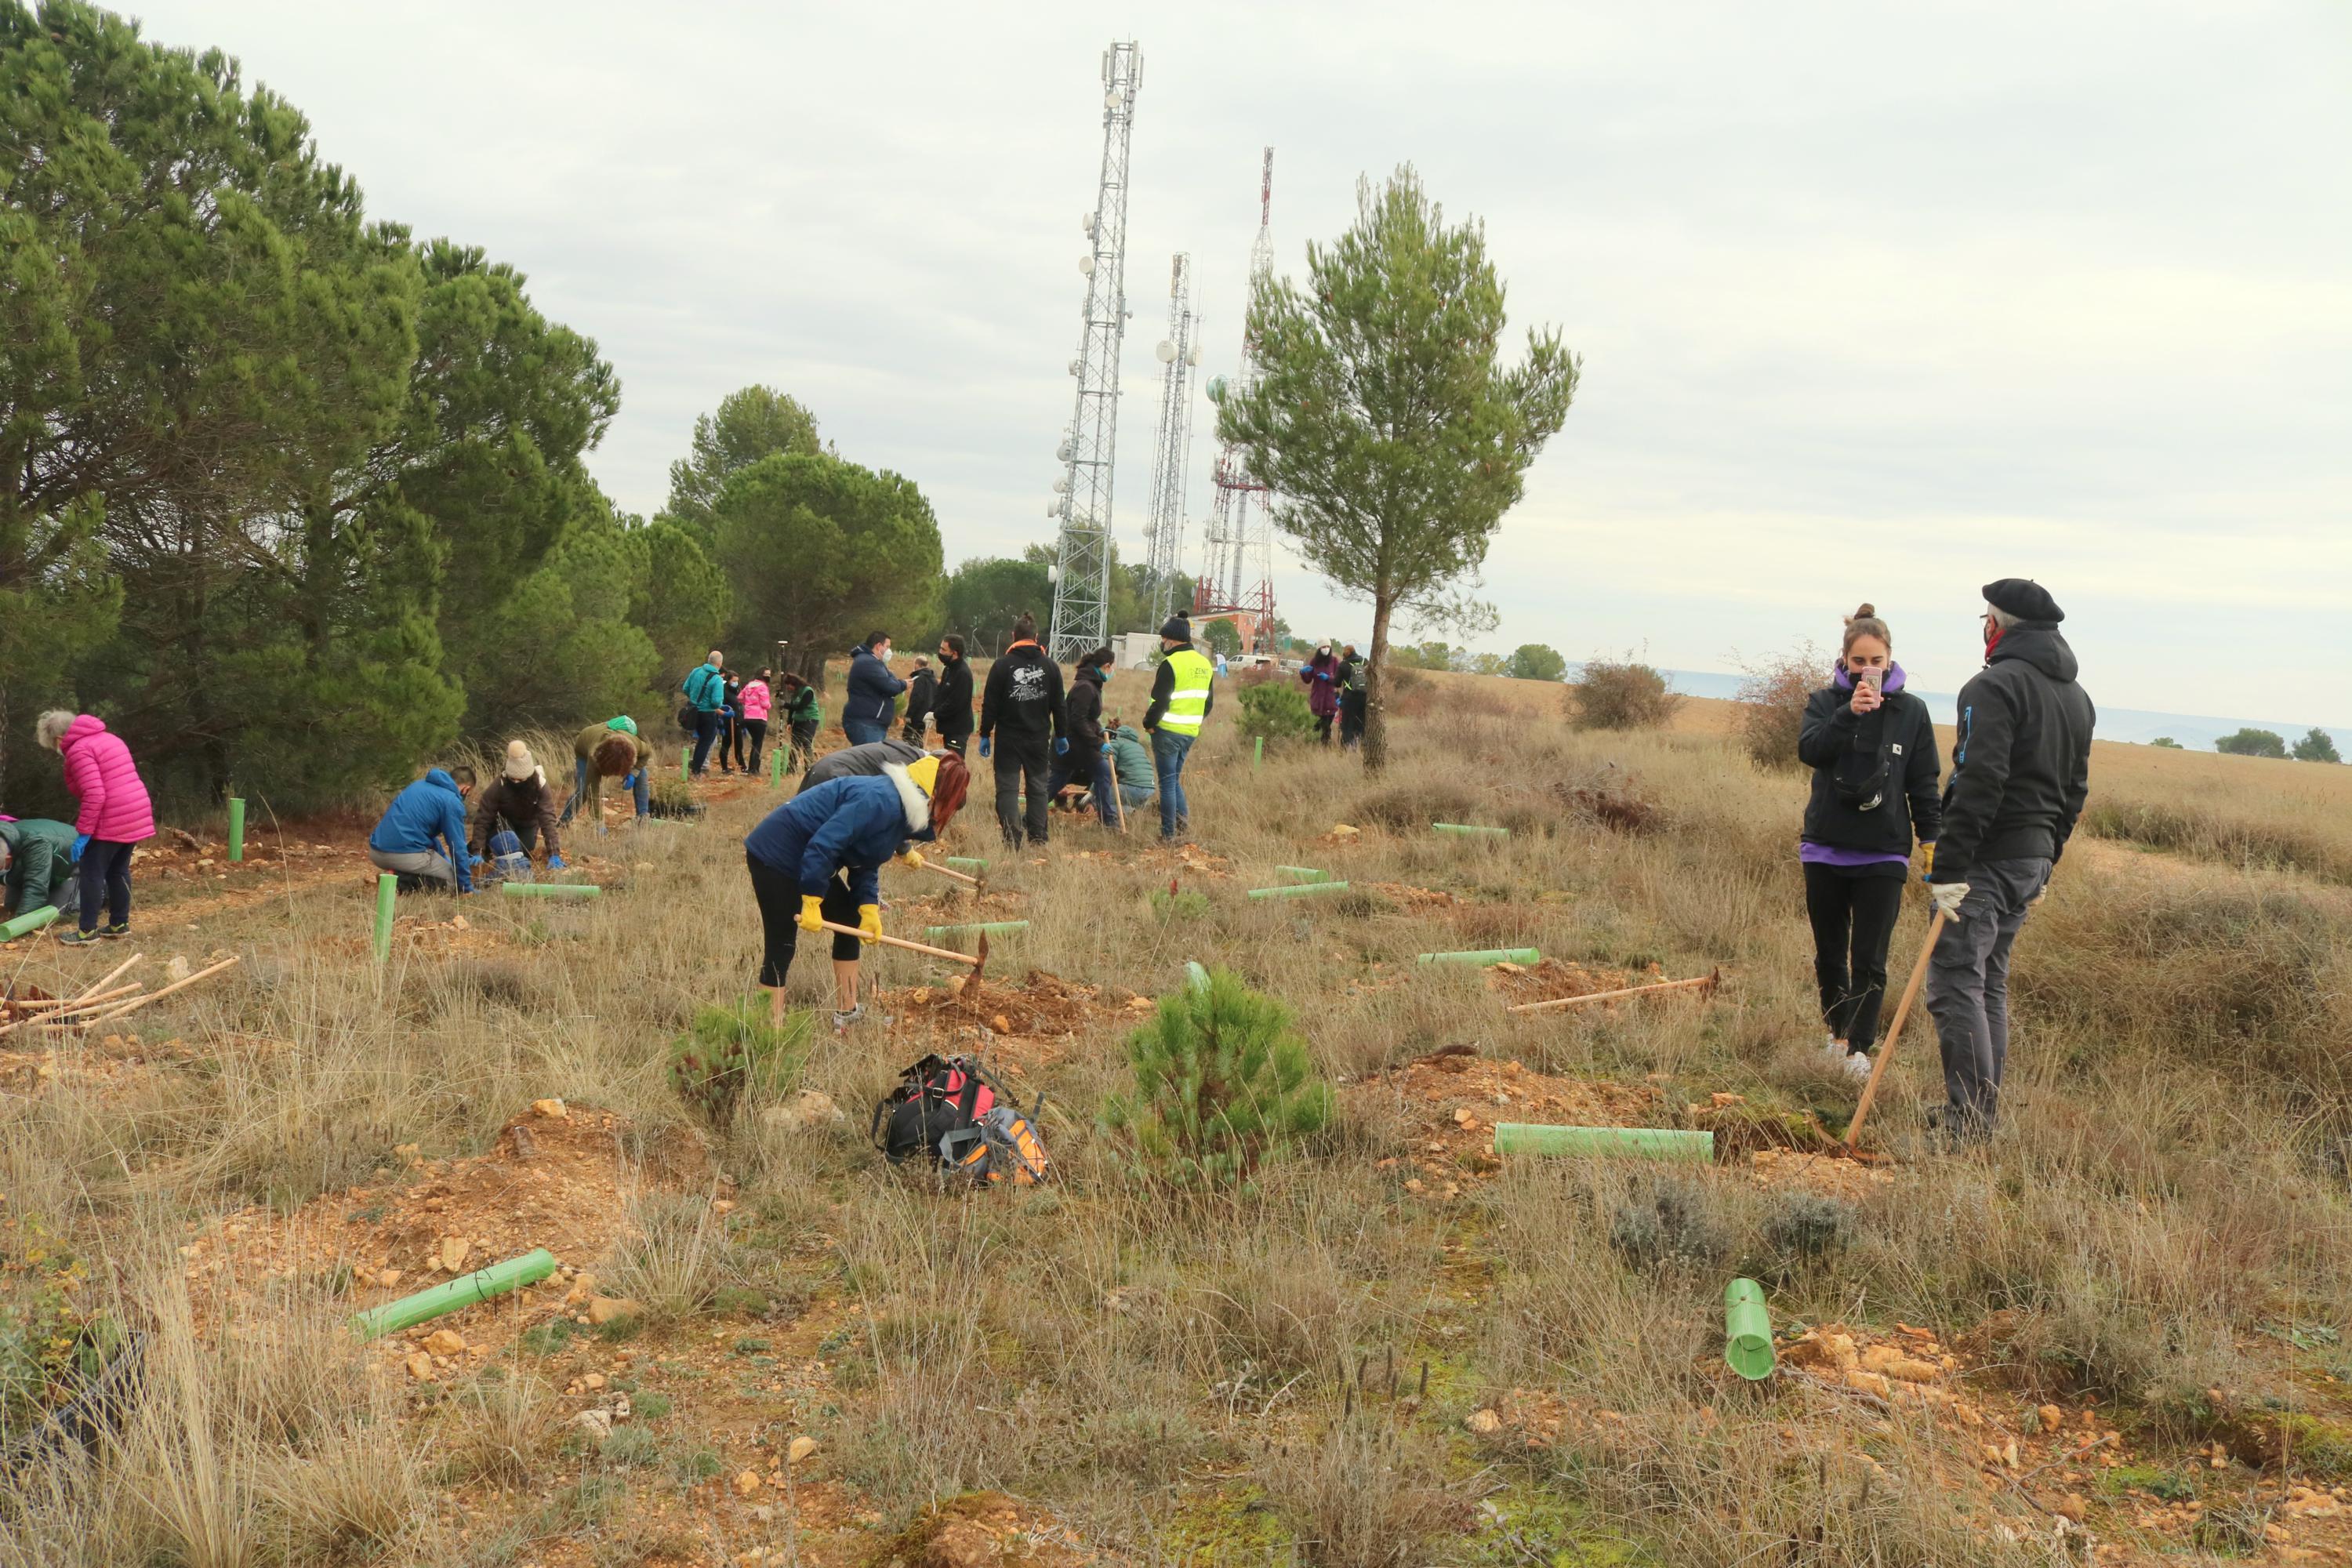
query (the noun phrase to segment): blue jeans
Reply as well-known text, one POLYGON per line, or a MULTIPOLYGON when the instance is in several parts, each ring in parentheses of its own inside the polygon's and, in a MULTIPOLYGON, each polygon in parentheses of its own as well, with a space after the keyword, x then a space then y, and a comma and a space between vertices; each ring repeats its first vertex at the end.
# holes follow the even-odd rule
POLYGON ((1152 749, 1159 782, 1162 837, 1171 839, 1186 829, 1189 816, 1188 805, 1181 788, 1181 776, 1184 762, 1196 737, 1160 729, 1152 732, 1152 749))
POLYGON ((1054 762, 1047 793, 1052 796, 1075 779, 1084 781, 1090 791, 1103 824, 1115 831, 1120 827, 1120 803, 1110 759, 1096 752, 1081 755, 1075 744, 1072 751, 1054 762))
MULTIPOLYGON (((575 788, 559 818, 559 826, 571 824, 588 790, 590 762, 575 757, 575 788)), ((649 763, 638 768, 634 792, 635 815, 641 820, 647 816, 649 810, 649 773, 652 766, 649 763)), ((596 826, 603 827, 601 817, 596 826)))
POLYGON ((852 745, 866 744, 887 739, 889 727, 887 719, 877 721, 855 720, 845 717, 843 721, 844 732, 852 745))
POLYGON ((705 775, 709 753, 720 731, 724 717, 720 710, 698 711, 695 714, 695 741, 689 766, 690 774, 698 777, 705 775))

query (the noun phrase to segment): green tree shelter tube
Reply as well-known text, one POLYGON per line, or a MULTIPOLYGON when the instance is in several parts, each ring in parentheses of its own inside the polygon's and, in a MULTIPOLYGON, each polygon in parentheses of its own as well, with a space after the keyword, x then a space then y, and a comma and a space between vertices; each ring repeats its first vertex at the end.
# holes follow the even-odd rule
POLYGON ((1495 1127, 1495 1148, 1496 1154, 1627 1156, 1705 1163, 1713 1159, 1714 1134, 1710 1131, 1641 1128, 1588 1127, 1498 1123, 1495 1127))
POLYGON ((1247 897, 1254 900, 1324 894, 1349 889, 1349 883, 1343 880, 1327 880, 1247 890, 1247 897))
POLYGON ((1488 836, 1508 837, 1511 830, 1505 827, 1490 826, 1433 822, 1431 826, 1433 832, 1455 836, 1488 836))
POLYGON ((373 958, 379 967, 387 961, 392 939, 398 879, 394 874, 387 872, 379 875, 377 903, 373 937, 373 958))
POLYGON ((1737 1278, 1727 1285, 1725 1294, 1727 1334, 1726 1362, 1736 1373, 1750 1381, 1759 1381, 1772 1374, 1776 1363, 1769 1312, 1762 1286, 1753 1279, 1737 1278))
POLYGON ((936 939, 961 932, 975 932, 994 934, 1024 931, 1029 927, 1029 921, 1018 921, 971 923, 927 927, 924 931, 927 937, 936 939))
POLYGON ((1506 963, 1526 965, 1540 964, 1541 955, 1538 948, 1524 948, 1426 952, 1416 955, 1420 963, 1454 963, 1486 966, 1506 963))
POLYGON ((962 857, 945 857, 944 863, 950 867, 976 872, 986 868, 988 862, 984 858, 962 857))
POLYGON ((57 905, 51 904, 22 915, 0 924, 0 942, 10 941, 44 928, 58 920, 61 912, 57 905))
POLYGON ((353 1332, 365 1341, 410 1328, 462 1308, 484 1302, 549 1278, 556 1268, 554 1255, 541 1248, 352 1316, 349 1321, 353 1332))
POLYGON ((1274 868, 1295 882, 1307 883, 1318 883, 1330 880, 1330 874, 1327 871, 1316 868, 1293 866, 1277 866, 1274 868))
POLYGON ((227 859, 233 863, 242 862, 244 856, 244 844, 246 819, 246 801, 240 797, 232 797, 227 801, 228 821, 228 842, 227 859))
POLYGON ((1207 970, 1199 962, 1188 961, 1186 964, 1187 984, 1192 992, 1205 993, 1209 990, 1211 983, 1207 970))
POLYGON ((581 900, 593 899, 601 895, 601 887, 592 884, 559 883, 521 883, 508 881, 503 884, 503 890, 508 897, 536 897, 581 900))

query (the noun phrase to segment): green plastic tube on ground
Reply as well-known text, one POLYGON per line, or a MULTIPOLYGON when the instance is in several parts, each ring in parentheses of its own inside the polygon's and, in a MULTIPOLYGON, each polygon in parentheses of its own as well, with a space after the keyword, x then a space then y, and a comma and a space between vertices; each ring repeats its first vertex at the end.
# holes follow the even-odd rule
POLYGON ((1713 1160, 1713 1132, 1645 1128, 1586 1127, 1498 1123, 1495 1127, 1495 1150, 1497 1154, 1628 1156, 1704 1163, 1713 1160))
POLYGON ((379 875, 377 904, 373 937, 373 960, 380 966, 387 961, 393 934, 398 878, 393 873, 385 872, 379 875))
POLYGON ((1777 1364, 1769 1312, 1762 1286, 1753 1279, 1737 1278, 1730 1282, 1725 1292, 1727 1335, 1726 1362, 1736 1373, 1749 1381, 1759 1381, 1770 1375, 1777 1364))
POLYGON ((1188 961, 1186 966, 1188 988, 1196 993, 1205 994, 1209 989, 1211 983, 1206 968, 1197 962, 1188 961))
POLYGON ((1457 836, 1478 836, 1510 837, 1510 830, 1505 827, 1490 826, 1433 822, 1431 826, 1433 830, 1438 833, 1457 836))
POLYGON ((241 797, 232 797, 227 801, 228 819, 228 841, 227 858, 232 864, 243 861, 246 816, 246 803, 241 797))
POLYGON ((1315 895, 1348 890, 1349 884, 1345 880, 1304 883, 1248 890, 1246 897, 1254 900, 1260 899, 1315 895))
POLYGON ((770 787, 780 787, 782 774, 785 754, 782 749, 771 752, 770 787))
POLYGON ((989 861, 982 858, 951 856, 944 858, 944 864, 951 868, 972 871, 985 870, 989 861))
POLYGON ((559 883, 522 883, 509 881, 503 884, 503 890, 508 897, 539 897, 566 899, 594 899, 601 894, 601 887, 591 884, 559 883))
POLYGON ((61 912, 57 905, 51 904, 19 916, 0 925, 0 942, 10 941, 44 928, 58 920, 61 912))
POLYGON ((1426 952, 1416 955, 1420 963, 1455 963, 1486 966, 1507 963, 1524 965, 1540 964, 1541 955, 1538 949, 1524 948, 1426 952))
POLYGON ((349 1321, 353 1332, 365 1341, 410 1328, 459 1309, 485 1301, 547 1279, 555 1271, 556 1258, 543 1247, 352 1316, 349 1321))
POLYGON ((1275 868, 1277 872, 1289 878, 1295 882, 1307 883, 1318 883, 1330 880, 1330 874, 1325 870, 1302 867, 1278 865, 1275 868))
POLYGON ((1014 921, 960 924, 927 927, 924 931, 927 937, 936 939, 961 932, 976 932, 992 934, 1024 931, 1029 927, 1029 921, 1014 921))

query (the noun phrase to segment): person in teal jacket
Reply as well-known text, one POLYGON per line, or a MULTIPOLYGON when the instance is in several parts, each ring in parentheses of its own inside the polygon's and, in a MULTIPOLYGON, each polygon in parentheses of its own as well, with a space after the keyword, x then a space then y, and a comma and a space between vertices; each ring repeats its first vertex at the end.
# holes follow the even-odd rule
POLYGON ((403 891, 435 883, 464 894, 473 892, 467 847, 467 801, 477 781, 472 768, 461 765, 450 769, 434 768, 397 794, 368 839, 370 858, 380 869, 398 875, 403 891))
POLYGON ((1115 721, 1108 727, 1107 737, 1118 782, 1122 810, 1136 810, 1150 799, 1157 787, 1157 773, 1151 755, 1136 731, 1115 721))
POLYGON ((56 905, 66 917, 79 912, 79 889, 73 852, 74 828, 70 824, 47 819, 0 820, 0 872, 5 872, 5 896, 0 896, 0 913, 12 918, 56 905))
POLYGON ((727 708, 727 694, 722 651, 711 649, 705 663, 697 667, 681 684, 691 715, 695 739, 689 771, 693 777, 705 776, 709 751, 720 732, 727 708))

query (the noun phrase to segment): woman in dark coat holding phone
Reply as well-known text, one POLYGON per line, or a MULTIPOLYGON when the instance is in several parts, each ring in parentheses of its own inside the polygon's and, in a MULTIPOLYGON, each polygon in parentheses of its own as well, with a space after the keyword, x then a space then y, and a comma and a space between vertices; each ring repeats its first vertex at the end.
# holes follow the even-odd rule
POLYGON ((1813 770, 1800 848, 1829 1057, 1857 1080, 1867 1078, 1884 996, 1889 941, 1900 909, 1915 837, 1931 858, 1940 820, 1937 742, 1927 703, 1904 689, 1906 678, 1891 658, 1891 633, 1866 603, 1845 624, 1841 655, 1831 683, 1811 694, 1803 718, 1798 749, 1800 760, 1813 770))

